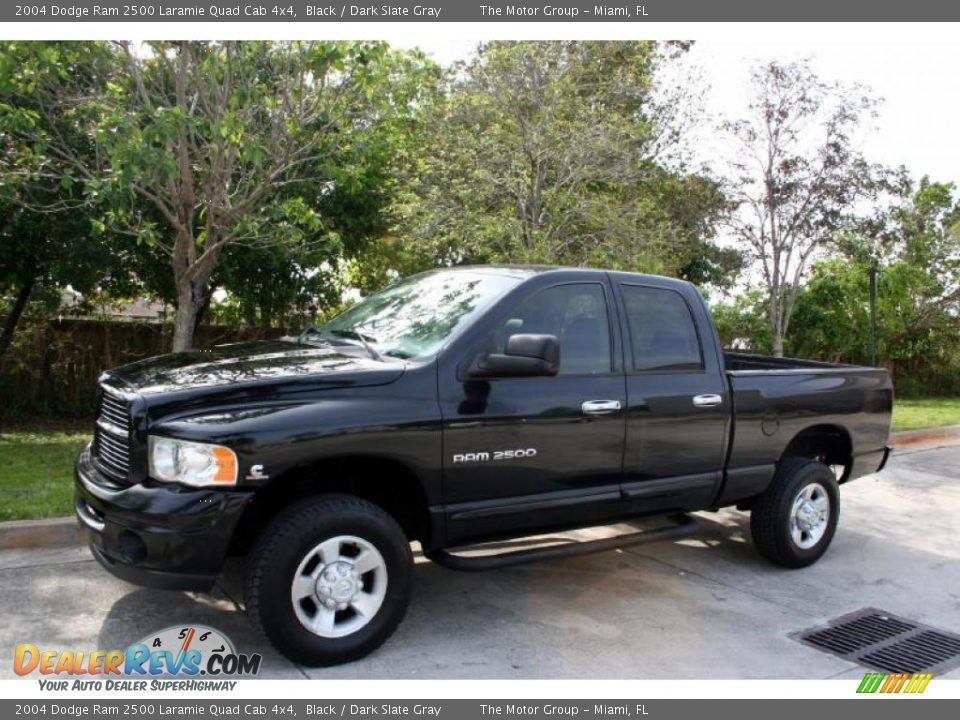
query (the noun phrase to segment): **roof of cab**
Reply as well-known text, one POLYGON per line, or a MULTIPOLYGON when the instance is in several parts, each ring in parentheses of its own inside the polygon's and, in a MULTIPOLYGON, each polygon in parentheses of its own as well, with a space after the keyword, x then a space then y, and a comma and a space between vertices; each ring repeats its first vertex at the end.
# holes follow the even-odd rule
POLYGON ((496 264, 488 265, 466 265, 447 268, 438 268, 433 271, 466 271, 499 273, 521 278, 527 278, 537 275, 552 273, 581 274, 585 277, 595 277, 599 275, 609 274, 614 279, 620 281, 648 282, 655 281, 661 285, 673 285, 679 287, 688 287, 692 284, 684 280, 663 276, 597 268, 590 268, 549 265, 496 264))

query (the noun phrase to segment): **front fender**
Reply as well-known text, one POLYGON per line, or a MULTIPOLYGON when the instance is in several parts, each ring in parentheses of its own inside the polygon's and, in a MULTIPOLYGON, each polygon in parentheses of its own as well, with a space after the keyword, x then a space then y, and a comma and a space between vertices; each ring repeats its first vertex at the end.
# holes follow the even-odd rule
POLYGON ((280 476, 326 459, 350 457, 371 457, 401 463, 417 475, 431 504, 441 503, 442 449, 439 413, 434 395, 414 397, 406 394, 385 398, 375 393, 355 391, 349 394, 330 393, 309 402, 275 404, 252 407, 225 408, 153 422, 148 430, 152 434, 224 445, 235 451, 238 458, 238 484, 255 489, 280 476))

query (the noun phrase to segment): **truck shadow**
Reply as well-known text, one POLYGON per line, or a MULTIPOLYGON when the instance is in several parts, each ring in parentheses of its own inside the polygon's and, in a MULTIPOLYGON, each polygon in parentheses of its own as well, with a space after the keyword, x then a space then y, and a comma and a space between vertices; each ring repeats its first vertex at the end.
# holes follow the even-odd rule
MULTIPOLYGON (((105 649, 124 649, 134 643, 143 642, 155 650, 152 640, 162 630, 172 627, 192 627, 203 626, 215 628, 232 641, 237 652, 263 654, 260 676, 273 678, 303 678, 302 673, 292 664, 275 651, 267 641, 257 633, 238 603, 224 592, 219 583, 210 593, 196 593, 138 588, 120 597, 109 609, 99 631, 97 647, 105 649)), ((225 573, 242 579, 242 563, 232 563, 225 573)), ((145 680, 155 676, 146 675, 145 680)), ((174 650, 178 648, 158 648, 174 650)))

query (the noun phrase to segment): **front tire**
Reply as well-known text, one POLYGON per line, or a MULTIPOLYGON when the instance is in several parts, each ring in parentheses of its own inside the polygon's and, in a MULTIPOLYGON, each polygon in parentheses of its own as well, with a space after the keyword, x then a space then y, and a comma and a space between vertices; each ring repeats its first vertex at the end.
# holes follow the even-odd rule
POLYGON ((249 557, 245 582, 245 595, 248 615, 279 651, 292 661, 310 666, 329 666, 361 658, 379 647, 394 631, 404 616, 409 601, 413 560, 408 540, 395 520, 381 508, 365 500, 347 495, 328 494, 302 500, 278 514, 259 536, 249 557))
POLYGON ((792 568, 806 567, 817 561, 824 553, 832 541, 839 518, 839 488, 834 472, 822 463, 804 458, 788 458, 780 462, 769 487, 751 509, 751 532, 755 546, 762 555, 774 564, 792 568))

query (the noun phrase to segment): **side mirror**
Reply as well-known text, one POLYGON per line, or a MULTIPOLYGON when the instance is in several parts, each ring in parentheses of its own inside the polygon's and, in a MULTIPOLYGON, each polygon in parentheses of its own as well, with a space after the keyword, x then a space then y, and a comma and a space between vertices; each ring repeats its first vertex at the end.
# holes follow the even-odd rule
POLYGON ((558 373, 560 362, 560 347, 557 338, 552 335, 530 334, 515 334, 508 337, 503 354, 491 354, 478 358, 470 372, 473 377, 521 377, 554 376, 558 373))

